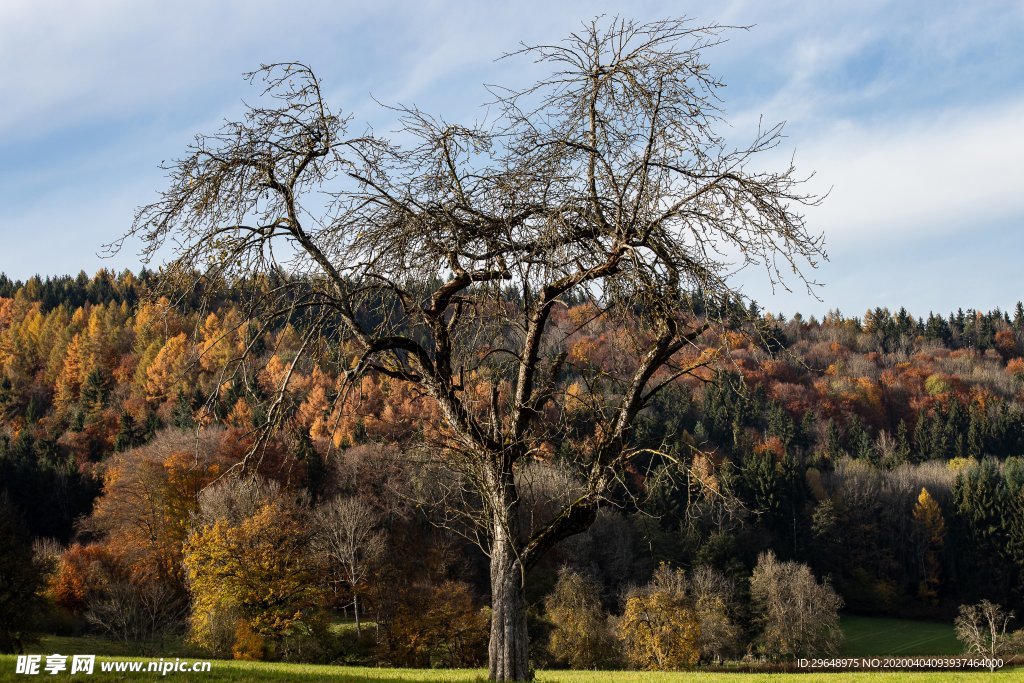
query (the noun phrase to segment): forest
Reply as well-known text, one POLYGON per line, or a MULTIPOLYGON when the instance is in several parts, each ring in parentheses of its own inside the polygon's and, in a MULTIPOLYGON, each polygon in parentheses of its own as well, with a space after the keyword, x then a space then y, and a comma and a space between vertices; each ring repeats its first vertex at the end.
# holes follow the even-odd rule
MULTIPOLYGON (((438 469, 421 451, 444 428, 437 404, 407 383, 380 373, 349 378, 359 354, 344 345, 309 354, 311 319, 298 310, 267 324, 250 317, 245 305, 254 290, 274 290, 269 278, 234 286, 212 285, 172 301, 161 294, 156 273, 103 271, 90 275, 0 282, 0 572, 15 589, 0 597, 0 648, 19 650, 40 633, 97 633, 144 648, 180 637, 219 657, 418 666, 476 666, 487 660, 488 561, 472 531, 450 513, 451 473, 438 469), (272 437, 259 429, 272 410, 279 418, 272 437)), ((987 600, 1024 614, 1024 309, 921 314, 877 308, 859 315, 787 316, 736 303, 736 324, 710 329, 687 354, 704 360, 695 371, 675 377, 638 416, 630 437, 638 453, 590 528, 559 543, 530 569, 526 589, 532 660, 536 666, 678 668, 742 659, 772 659, 835 651, 837 612, 953 621, 962 605, 987 600), (791 628, 782 591, 800 591, 820 606, 810 628, 791 628)), ((562 439, 545 443, 524 466, 521 513, 526 527, 574 495, 576 450, 600 429, 581 408, 604 385, 588 381, 587 368, 613 366, 625 343, 626 328, 594 315, 593 303, 566 295, 551 315, 576 331, 568 337, 562 439)))

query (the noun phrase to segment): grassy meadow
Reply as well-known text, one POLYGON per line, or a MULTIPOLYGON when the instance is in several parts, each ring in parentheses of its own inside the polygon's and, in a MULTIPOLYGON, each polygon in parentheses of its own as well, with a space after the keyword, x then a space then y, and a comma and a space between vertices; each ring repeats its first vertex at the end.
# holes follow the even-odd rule
MULTIPOLYGON (((254 681, 318 681, 396 683, 442 682, 453 683, 474 683, 486 680, 486 672, 480 669, 427 670, 213 660, 210 673, 170 673, 163 677, 150 673, 100 673, 98 663, 94 675, 74 677, 84 681, 116 681, 168 679, 204 681, 208 683, 254 681)), ((1005 681, 1024 681, 1024 667, 994 672, 978 671, 751 673, 601 671, 538 671, 537 680, 542 683, 676 683, 748 683, 765 682, 832 683, 866 681, 905 681, 927 683, 992 680, 1005 681)), ((847 637, 839 656, 860 657, 893 655, 910 656, 953 656, 962 652, 950 624, 870 617, 844 616, 841 624, 847 637)), ((123 644, 98 637, 67 637, 47 636, 30 651, 41 654, 100 654, 105 659, 149 661, 123 644)), ((152 658, 204 660, 204 654, 180 641, 160 649, 152 658)), ((34 677, 15 675, 15 656, 3 655, 0 659, 0 681, 34 680, 34 677)), ((40 673, 46 679, 71 678, 40 673)))
MULTIPOLYGON (((1024 681, 1024 669, 1017 668, 990 673, 986 671, 939 672, 777 673, 644 672, 630 671, 539 671, 536 680, 543 683, 780 683, 791 681, 799 683, 833 683, 866 681, 927 683, 983 681, 1024 681)), ((211 672, 201 674, 169 674, 162 678, 212 683, 275 681, 311 682, 316 681, 392 683, 477 683, 486 679, 486 672, 479 669, 431 670, 375 668, 249 662, 214 660, 211 672)), ((90 676, 74 676, 76 680, 103 682, 153 680, 161 678, 154 674, 99 673, 97 664, 97 672, 90 676)), ((33 680, 37 677, 15 675, 15 657, 3 654, 0 658, 0 681, 33 680)), ((71 677, 39 674, 45 680, 71 677)))
POLYGON ((962 653, 964 647, 956 639, 952 623, 947 623, 848 615, 842 617, 841 623, 845 636, 839 655, 846 657, 865 657, 883 655, 912 656, 954 656, 962 653))

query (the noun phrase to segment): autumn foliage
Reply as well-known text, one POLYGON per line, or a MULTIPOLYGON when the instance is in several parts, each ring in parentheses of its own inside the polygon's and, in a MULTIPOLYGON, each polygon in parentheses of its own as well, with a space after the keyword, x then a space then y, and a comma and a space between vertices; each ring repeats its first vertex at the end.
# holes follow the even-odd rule
MULTIPOLYGON (((386 376, 370 375, 346 385, 352 355, 345 348, 291 365, 302 342, 302 320, 255 330, 227 292, 211 308, 145 297, 138 277, 106 273, 61 284, 0 285, 0 491, 17 509, 30 538, 58 548, 37 594, 81 627, 110 635, 111 615, 165 614, 173 637, 187 636, 224 656, 358 661, 423 666, 476 666, 486 652, 487 584, 480 554, 426 507, 409 503, 430 485, 413 444, 437 440, 443 421, 430 400, 386 376), (330 502, 342 498, 373 522, 351 556, 371 559, 369 571, 348 575, 313 535, 330 502), (253 455, 257 427, 277 399, 283 407, 281 429, 253 455), (364 635, 342 643, 331 633, 331 620, 351 619, 358 608, 364 635), (255 479, 273 496, 213 495, 226 483, 255 479)), ((642 416, 630 438, 647 448, 622 477, 622 509, 604 510, 592 530, 559 548, 528 579, 545 589, 534 602, 550 664, 589 668, 623 660, 638 668, 684 668, 752 653, 830 651, 836 634, 805 619, 771 617, 789 599, 780 586, 793 585, 857 611, 952 620, 959 605, 991 597, 1020 614, 1024 558, 1024 314, 970 312, 919 320, 882 309, 860 319, 831 314, 822 320, 758 315, 758 329, 736 328, 687 353, 693 358, 728 349, 698 377, 678 377, 642 416), (681 581, 656 569, 661 564, 686 569, 681 581)), ((571 489, 574 452, 599 433, 583 416, 604 398, 583 369, 628 367, 629 337, 613 326, 586 323, 595 313, 586 302, 568 301, 553 314, 556 325, 573 326, 560 414, 548 405, 544 418, 567 425, 564 438, 545 443, 534 455, 548 480, 533 482, 528 513, 539 519, 571 489)), ((505 397, 510 388, 476 376, 466 383, 470 409, 486 411, 492 388, 505 397)), ((168 636, 138 623, 116 637, 168 636)))
POLYGON ((673 670, 690 668, 698 662, 700 655, 700 624, 692 604, 681 585, 683 578, 680 569, 674 572, 666 567, 662 567, 652 583, 644 589, 635 592, 627 598, 623 615, 618 626, 625 656, 630 663, 638 668, 653 670, 673 670))

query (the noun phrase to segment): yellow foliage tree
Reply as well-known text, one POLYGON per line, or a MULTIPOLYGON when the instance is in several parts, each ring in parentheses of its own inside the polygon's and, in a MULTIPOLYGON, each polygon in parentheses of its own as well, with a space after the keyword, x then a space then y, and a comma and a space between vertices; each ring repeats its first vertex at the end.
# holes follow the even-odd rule
POLYGON ((243 349, 239 347, 240 337, 238 333, 239 325, 238 315, 232 309, 224 314, 223 320, 214 313, 210 313, 205 320, 201 332, 201 339, 199 347, 199 362, 203 371, 209 373, 218 373, 229 366, 230 362, 241 355, 243 349))
POLYGON ((608 619, 602 607, 600 598, 601 586, 595 580, 567 569, 559 571, 558 580, 553 591, 545 600, 546 617, 553 627, 549 641, 549 650, 554 657, 575 669, 590 669, 612 664, 616 657, 616 644, 608 625, 608 619))
POLYGON ((291 382, 295 379, 292 375, 291 364, 283 360, 276 352, 268 361, 266 365, 259 374, 261 386, 265 392, 272 395, 280 391, 287 381, 289 386, 285 389, 290 389, 291 382))
POLYGON ((300 405, 296 413, 296 422, 308 431, 312 440, 317 441, 328 438, 330 434, 330 429, 328 413, 330 408, 325 388, 320 385, 314 385, 300 405))
POLYGON ((55 402, 61 406, 69 405, 78 400, 83 376, 83 361, 79 334, 75 334, 68 345, 66 349, 61 371, 57 379, 55 387, 55 402))
POLYGON ((912 513, 915 527, 919 540, 919 554, 921 578, 918 589, 920 597, 935 601, 940 583, 941 566, 940 555, 945 538, 945 522, 940 506, 925 488, 922 488, 912 513))
POLYGON ((172 336, 179 331, 180 322, 170 306, 170 301, 165 297, 161 297, 157 302, 143 301, 139 303, 132 321, 132 329, 134 340, 133 349, 136 354, 140 354, 147 348, 155 343, 162 344, 168 335, 172 336))
POLYGON ((669 670, 682 669, 694 666, 698 662, 700 651, 699 646, 700 628, 695 615, 684 600, 665 591, 656 591, 646 594, 635 595, 626 600, 626 608, 619 626, 620 636, 623 642, 625 655, 632 665, 647 670, 669 670))
POLYGON ((146 370, 145 394, 147 401, 154 403, 161 403, 175 397, 178 388, 183 388, 188 385, 190 360, 190 349, 185 333, 180 333, 166 342, 146 370))
MULTIPOLYGON (((308 611, 323 603, 323 568, 309 548, 309 528, 295 507, 278 499, 261 506, 250 516, 235 524, 227 519, 219 519, 200 528, 189 537, 184 549, 184 565, 193 602, 191 623, 192 637, 197 643, 210 646, 216 642, 217 619, 226 612, 236 614, 245 624, 236 631, 245 634, 247 642, 251 640, 250 631, 271 646, 308 611)), ((251 647, 238 645, 237 650, 249 657, 254 656, 251 647)))
POLYGON ((486 611, 475 608, 468 584, 456 581, 446 581, 439 584, 420 582, 409 585, 397 585, 390 588, 393 604, 382 613, 377 641, 378 650, 382 657, 398 666, 419 667, 463 667, 478 666, 486 656, 489 617, 486 611))
POLYGON ((699 660, 701 631, 698 617, 685 593, 685 581, 681 570, 673 571, 663 566, 657 573, 651 584, 629 596, 618 629, 626 659, 634 666, 648 670, 672 670, 693 667, 699 660))
POLYGON ((177 449, 165 456, 154 449, 143 449, 115 454, 109 461, 104 477, 104 495, 98 499, 86 527, 105 536, 107 549, 137 575, 167 583, 179 591, 183 590, 182 548, 187 536, 191 517, 197 511, 197 494, 221 472, 219 464, 207 461, 198 462, 192 454, 177 449))
POLYGON ((227 417, 226 422, 230 425, 241 430, 250 430, 253 426, 254 414, 252 408, 244 397, 238 399, 227 417))

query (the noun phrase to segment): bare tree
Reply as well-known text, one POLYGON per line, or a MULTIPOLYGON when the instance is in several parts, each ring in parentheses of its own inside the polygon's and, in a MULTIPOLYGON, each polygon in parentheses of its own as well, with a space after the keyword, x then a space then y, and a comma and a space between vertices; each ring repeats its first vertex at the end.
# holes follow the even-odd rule
POLYGON ((89 600, 86 616, 88 622, 102 632, 128 645, 138 645, 147 651, 160 651, 166 638, 182 629, 187 611, 187 603, 175 589, 160 581, 131 581, 127 579, 111 577, 105 589, 89 600))
POLYGON ((340 568, 345 581, 352 593, 357 636, 361 633, 359 592, 361 586, 368 578, 372 569, 386 551, 386 535, 379 527, 380 517, 373 509, 355 497, 339 497, 330 500, 316 509, 314 516, 314 540, 331 562, 340 568))
MULTIPOLYGON (((213 136, 199 136, 185 157, 169 165, 169 185, 156 202, 140 209, 129 235, 141 237, 150 258, 173 248, 166 283, 208 280, 252 287, 253 315, 301 321, 303 356, 331 357, 352 377, 373 372, 416 386, 444 417, 439 434, 421 450, 452 474, 454 513, 490 556, 492 623, 489 651, 491 680, 524 680, 529 675, 524 588, 527 571, 554 544, 587 528, 612 491, 623 489, 622 473, 645 454, 630 437, 635 417, 664 387, 712 362, 716 355, 696 350, 741 298, 729 276, 745 265, 763 266, 774 283, 787 271, 806 284, 801 273, 823 255, 821 239, 808 233, 800 209, 818 199, 803 192, 792 164, 776 172, 756 169, 756 158, 781 142, 781 125, 761 129, 748 146, 730 147, 720 135, 719 81, 708 72, 704 50, 720 42, 723 28, 676 20, 641 24, 619 19, 589 23, 560 44, 525 46, 514 55, 550 67, 550 75, 525 89, 492 89, 491 120, 477 125, 452 124, 411 107, 400 108, 404 147, 373 134, 349 135, 350 117, 332 112, 312 71, 302 64, 266 65, 250 77, 265 84, 264 98, 213 136), (531 532, 521 528, 519 474, 530 461, 549 456, 551 444, 568 444, 567 457, 582 491, 531 532), (570 357, 573 334, 590 326, 619 330, 613 350, 604 359, 570 357), (563 310, 567 301, 588 301, 590 315, 570 317, 563 310)), ((266 410, 268 432, 288 417, 283 390, 266 410)))
POLYGON ((779 562, 771 551, 760 555, 750 580, 750 595, 761 626, 760 642, 764 651, 774 657, 797 657, 832 654, 838 649, 843 637, 838 613, 844 602, 827 582, 819 583, 807 565, 791 561, 779 562))
POLYGON ((237 526, 243 523, 245 519, 252 517, 259 509, 283 495, 281 485, 276 481, 254 476, 243 481, 232 479, 221 480, 202 490, 199 496, 199 507, 192 521, 192 527, 196 528, 222 521, 233 526, 237 526))
POLYGON ((1012 651, 1014 647, 1020 645, 1020 639, 1008 632, 1009 626, 1014 618, 1013 612, 1007 612, 999 605, 983 599, 979 604, 960 605, 959 614, 955 621, 956 638, 963 643, 968 653, 988 659, 990 670, 994 671, 996 658, 1012 651))
POLYGON ((702 659, 719 663, 737 651, 741 633, 734 618, 736 611, 736 587, 731 579, 720 571, 708 566, 702 565, 694 568, 689 577, 688 591, 700 624, 700 635, 699 640, 702 659))

